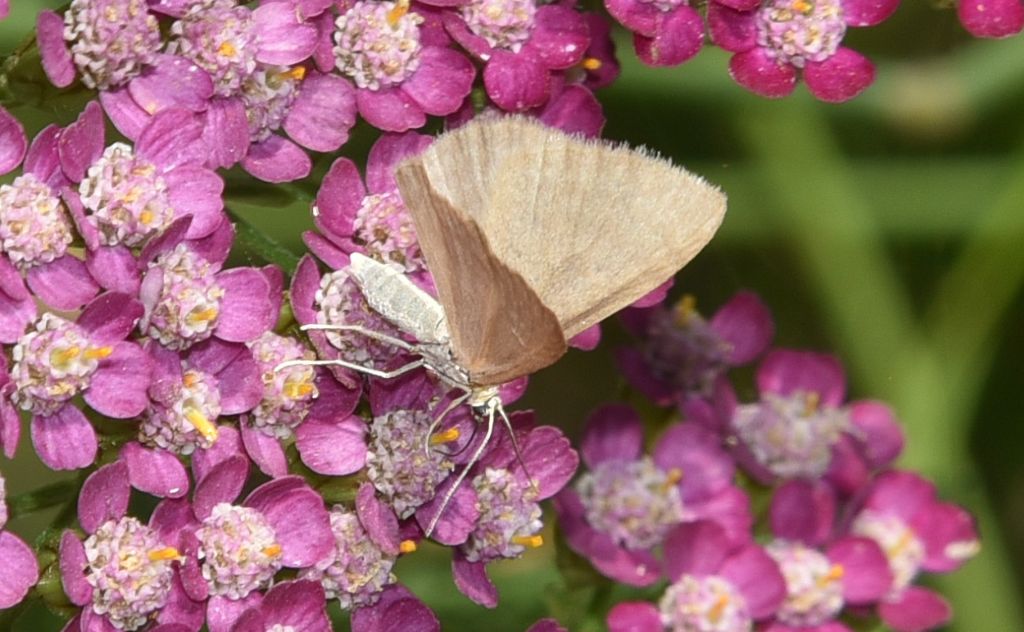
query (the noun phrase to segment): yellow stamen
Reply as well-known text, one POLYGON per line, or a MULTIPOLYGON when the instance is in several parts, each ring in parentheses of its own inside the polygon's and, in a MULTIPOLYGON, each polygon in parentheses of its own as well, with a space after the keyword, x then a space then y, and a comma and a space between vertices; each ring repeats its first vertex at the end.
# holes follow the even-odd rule
POLYGON ((410 6, 409 0, 399 0, 395 4, 394 8, 388 12, 386 20, 391 27, 395 27, 400 19, 408 13, 410 6))
POLYGON ((190 424, 205 438, 210 441, 216 441, 219 433, 216 425, 214 424, 200 412, 192 407, 185 410, 185 415, 190 424))
POLYGON ((313 384, 307 383, 294 383, 290 382, 285 384, 284 389, 284 395, 290 399, 298 399, 309 395, 314 392, 315 388, 313 384))
POLYGON ((306 72, 306 68, 303 66, 297 66, 285 73, 290 77, 295 80, 300 81, 305 77, 306 72))
POLYGON ((418 548, 416 542, 412 540, 404 540, 400 543, 399 547, 400 553, 407 554, 415 552, 418 548))
POLYGON ((187 318, 189 324, 193 325, 214 320, 218 314, 218 310, 212 307, 196 312, 190 313, 187 318))
POLYGON ((595 71, 600 69, 603 65, 600 59, 593 57, 585 57, 581 63, 581 65, 585 70, 590 71, 595 71))
POLYGON ((234 57, 237 55, 237 51, 236 47, 232 43, 228 41, 224 41, 218 48, 218 53, 223 56, 230 57, 234 57))
POLYGON ((151 211, 147 210, 143 210, 140 214, 139 218, 141 223, 145 225, 149 225, 154 219, 154 215, 151 211))
POLYGON ((729 604, 729 596, 725 594, 721 594, 718 598, 713 606, 708 610, 708 618, 713 624, 718 622, 724 614, 725 609, 729 604))
POLYGON ((805 416, 810 416, 816 412, 820 403, 820 395, 816 392, 811 392, 806 394, 805 399, 805 408, 804 412, 805 416))
POLYGON ((844 576, 845 572, 844 567, 839 564, 833 564, 829 570, 829 572, 819 580, 819 585, 826 586, 831 583, 840 579, 844 576))
POLYGON ((88 359, 97 360, 107 358, 112 354, 113 350, 112 346, 105 346, 101 347, 88 348, 83 355, 88 359))
POLYGON ((148 559, 153 562, 171 560, 178 560, 182 558, 180 552, 176 549, 172 547, 168 547, 148 552, 148 559))
POLYGON ((459 438, 461 433, 457 427, 453 427, 444 431, 433 434, 430 439, 430 444, 435 446, 453 442, 459 438))
POLYGON ((275 543, 262 549, 262 551, 265 555, 269 557, 274 558, 278 557, 281 553, 282 549, 281 545, 275 543))
POLYGON ((130 204, 135 202, 141 197, 142 193, 142 189, 138 187, 133 187, 122 197, 123 201, 130 204))
POLYGON ((666 492, 682 480, 683 476, 683 471, 679 468, 671 468, 666 474, 666 480, 664 484, 664 491, 666 492))
POLYGON ((196 385, 200 381, 200 377, 198 373, 192 371, 188 371, 183 374, 182 379, 183 383, 185 387, 190 388, 196 385))
POLYGON ((534 535, 532 536, 514 536, 511 540, 513 543, 528 548, 538 548, 542 546, 544 542, 542 535, 534 535))
POLYGON ((79 356, 81 352, 80 346, 73 346, 66 349, 52 352, 51 355, 51 363, 55 365, 63 365, 79 356))
POLYGON ((696 312, 696 298, 692 295, 686 294, 676 303, 673 309, 674 322, 677 326, 684 327, 688 325, 692 317, 696 312))

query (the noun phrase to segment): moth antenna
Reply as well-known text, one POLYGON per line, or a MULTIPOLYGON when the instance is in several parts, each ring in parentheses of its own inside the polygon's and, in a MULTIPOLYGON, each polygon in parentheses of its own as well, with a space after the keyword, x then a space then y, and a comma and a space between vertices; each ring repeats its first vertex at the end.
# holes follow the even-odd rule
POLYGON ((429 427, 427 432, 424 437, 423 444, 424 452, 429 458, 430 442, 435 430, 439 427, 441 423, 448 414, 468 399, 471 393, 467 391, 465 394, 455 399, 442 411, 440 415, 433 420, 429 427))
POLYGON ((314 330, 325 331, 349 331, 360 334, 364 336, 411 352, 415 351, 414 346, 405 341, 395 337, 357 325, 306 324, 300 327, 300 331, 310 331, 314 330))
POLYGON ((480 459, 490 440, 493 433, 494 421, 494 408, 492 407, 489 412, 487 423, 487 429, 484 438, 462 470, 454 483, 447 491, 441 505, 431 520, 425 532, 425 536, 429 538, 433 532, 439 520, 450 503, 452 499, 472 468, 480 459))
POLYGON ((273 368, 275 372, 294 366, 338 366, 358 372, 385 379, 390 379, 399 376, 423 366, 427 362, 422 358, 416 360, 391 371, 384 371, 365 366, 347 362, 339 359, 331 360, 291 360, 280 363, 273 368))
POLYGON ((499 399, 495 408, 502 418, 503 423, 509 434, 512 444, 515 456, 518 463, 526 475, 534 491, 539 493, 539 489, 535 480, 530 473, 528 468, 522 456, 517 439, 509 418, 505 412, 503 405, 499 399))

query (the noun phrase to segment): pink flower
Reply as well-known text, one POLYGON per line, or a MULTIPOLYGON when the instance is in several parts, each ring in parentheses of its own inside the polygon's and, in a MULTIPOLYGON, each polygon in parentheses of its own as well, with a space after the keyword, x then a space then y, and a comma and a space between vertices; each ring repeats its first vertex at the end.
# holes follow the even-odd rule
POLYGON ((618 363, 630 384, 659 405, 667 405, 674 401, 681 403, 693 397, 703 398, 711 396, 720 377, 730 368, 750 363, 767 350, 774 333, 774 325, 770 312, 757 295, 751 292, 741 291, 736 294, 707 321, 696 311, 693 297, 685 297, 670 308, 666 306, 629 310, 621 316, 628 329, 641 338, 638 345, 617 350, 618 363))
POLYGON ((370 124, 384 131, 400 132, 424 126, 427 115, 447 115, 457 110, 471 90, 475 76, 475 67, 464 55, 452 49, 450 38, 443 32, 437 12, 418 7, 411 11, 409 0, 384 1, 360 0, 346 5, 335 22, 332 38, 334 45, 328 52, 337 70, 354 84, 358 112, 370 124))
POLYGON ((877 477, 849 527, 849 533, 874 540, 885 554, 893 577, 892 588, 878 606, 879 615, 886 624, 899 632, 914 632, 941 627, 951 618, 950 607, 941 596, 930 590, 912 584, 921 571, 945 573, 956 570, 979 551, 980 545, 975 524, 970 514, 958 505, 939 501, 933 484, 916 474, 897 470, 884 473, 877 477))
POLYGON ((661 632, 665 630, 713 629, 734 632, 752 629, 754 622, 769 619, 783 602, 786 592, 785 581, 775 561, 759 546, 749 541, 737 543, 730 540, 718 526, 710 522, 701 521, 680 526, 669 536, 665 546, 666 572, 671 583, 661 598, 658 606, 643 602, 628 602, 616 605, 608 615, 607 623, 611 632, 661 632))
POLYGON ((95 431, 83 412, 71 399, 81 394, 89 406, 105 416, 122 419, 138 416, 146 406, 146 390, 150 385, 151 361, 138 345, 126 339, 142 315, 142 307, 136 299, 120 293, 104 293, 89 303, 74 322, 51 313, 44 314, 30 331, 19 339, 12 352, 13 363, 10 369, 11 399, 19 408, 32 413, 31 433, 33 443, 42 461, 54 470, 85 468, 95 460, 98 444, 95 431))
POLYGON ((633 33, 634 47, 639 58, 645 63, 652 66, 673 66, 683 63, 697 54, 703 45, 704 25, 700 15, 686 0, 607 0, 606 5, 610 14, 633 33))
POLYGON ((518 112, 542 106, 551 96, 550 78, 553 72, 568 69, 580 63, 587 51, 590 40, 587 24, 582 15, 571 7, 557 4, 537 6, 533 0, 473 0, 443 15, 445 26, 451 36, 473 55, 485 62, 483 77, 487 94, 495 104, 503 110, 518 112))
POLYGON ((841 45, 847 27, 873 26, 883 21, 895 11, 899 0, 870 1, 863 0, 714 0, 708 6, 708 22, 712 38, 718 46, 735 53, 730 61, 730 73, 739 84, 757 94, 771 98, 784 97, 792 92, 800 74, 814 96, 823 101, 842 102, 857 96, 874 81, 875 71, 873 64, 862 55, 841 45))
POLYGON ((628 406, 608 405, 595 412, 588 421, 581 443, 581 452, 588 469, 572 487, 561 492, 554 503, 569 547, 588 559, 602 574, 628 585, 645 586, 658 580, 661 564, 654 555, 670 531, 679 524, 703 519, 717 522, 736 541, 747 537, 752 524, 748 497, 732 484, 734 466, 730 457, 719 445, 719 439, 712 431, 692 423, 672 425, 662 436, 650 457, 643 454, 643 431, 639 415, 628 406))

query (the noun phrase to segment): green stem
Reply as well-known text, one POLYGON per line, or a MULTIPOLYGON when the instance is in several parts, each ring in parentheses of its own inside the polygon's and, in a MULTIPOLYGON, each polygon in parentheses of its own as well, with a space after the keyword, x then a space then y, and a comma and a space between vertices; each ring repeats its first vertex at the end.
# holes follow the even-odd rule
POLYGON ((41 488, 15 496, 7 501, 11 517, 18 517, 68 503, 76 498, 80 483, 74 480, 67 480, 51 484, 41 488))

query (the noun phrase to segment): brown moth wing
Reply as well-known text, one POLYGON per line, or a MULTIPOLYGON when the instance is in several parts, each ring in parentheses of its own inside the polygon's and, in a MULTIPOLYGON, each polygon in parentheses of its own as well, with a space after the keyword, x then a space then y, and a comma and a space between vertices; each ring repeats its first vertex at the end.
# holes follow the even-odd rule
POLYGON ((556 315, 567 339, 647 294, 689 262, 711 238, 724 218, 725 194, 699 177, 645 151, 570 136, 523 117, 479 119, 441 137, 415 161, 422 163, 430 188, 478 224, 498 259, 523 277, 527 284, 556 315))
POLYGON ((496 385, 533 372, 551 364, 565 353, 567 344, 555 314, 545 306, 520 275, 512 271, 493 254, 487 239, 478 226, 432 190, 421 165, 414 161, 402 165, 395 174, 403 198, 413 217, 419 242, 433 276, 448 324, 454 355, 459 364, 468 371, 472 383, 482 386, 496 385))

